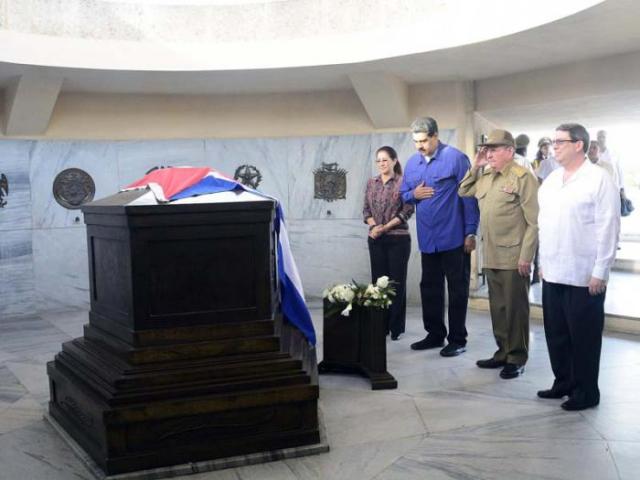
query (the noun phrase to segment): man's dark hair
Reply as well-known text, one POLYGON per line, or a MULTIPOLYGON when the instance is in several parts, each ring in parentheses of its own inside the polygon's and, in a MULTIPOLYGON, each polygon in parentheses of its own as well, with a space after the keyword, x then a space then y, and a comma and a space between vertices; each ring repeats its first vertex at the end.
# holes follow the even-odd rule
POLYGON ((567 124, 562 124, 557 127, 555 131, 564 131, 568 133, 572 141, 583 141, 583 152, 586 154, 588 151, 590 143, 590 136, 585 127, 579 124, 575 123, 565 123, 567 124))
POLYGON ((425 133, 429 136, 433 136, 433 135, 438 133, 438 126, 436 120, 431 117, 417 117, 412 123, 410 128, 411 128, 412 133, 425 133))

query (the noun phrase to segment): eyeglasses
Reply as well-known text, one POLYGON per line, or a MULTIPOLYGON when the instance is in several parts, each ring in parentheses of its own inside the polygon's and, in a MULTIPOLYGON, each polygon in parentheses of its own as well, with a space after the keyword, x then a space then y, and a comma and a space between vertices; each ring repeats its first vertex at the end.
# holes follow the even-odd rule
POLYGON ((552 145, 557 146, 561 145, 565 143, 575 143, 580 140, 562 139, 555 139, 551 141, 552 145))

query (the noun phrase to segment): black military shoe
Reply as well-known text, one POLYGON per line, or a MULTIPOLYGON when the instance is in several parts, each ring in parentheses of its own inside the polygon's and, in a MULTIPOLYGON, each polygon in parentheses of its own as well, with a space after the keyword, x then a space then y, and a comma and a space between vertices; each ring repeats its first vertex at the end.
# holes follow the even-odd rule
POLYGON ((517 377, 524 373, 524 366, 515 364, 507 363, 504 367, 499 374, 501 378, 506 379, 512 379, 517 377))
POLYGON ((491 358, 487 359, 482 359, 477 361, 476 364, 479 368, 490 369, 500 368, 505 366, 506 365, 506 361, 495 360, 494 358, 491 358))

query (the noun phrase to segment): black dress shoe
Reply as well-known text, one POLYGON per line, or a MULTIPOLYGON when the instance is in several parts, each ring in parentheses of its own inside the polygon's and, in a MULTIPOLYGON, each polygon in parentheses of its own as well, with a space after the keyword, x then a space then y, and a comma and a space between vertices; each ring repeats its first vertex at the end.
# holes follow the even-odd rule
POLYGON ((423 350, 442 347, 444 344, 444 340, 437 340, 428 336, 422 340, 411 344, 411 350, 423 350))
POLYGON ((500 373, 500 377, 504 379, 512 379, 517 377, 524 373, 524 366, 510 363, 506 363, 500 373))
POLYGON ((476 364, 479 368, 490 369, 500 368, 505 366, 506 365, 506 361, 495 360, 494 358, 491 358, 487 359, 482 359, 477 361, 476 364))
POLYGON ((444 357, 451 357, 460 355, 466 351, 466 347, 454 343, 450 343, 440 351, 440 355, 444 357))
POLYGON ((558 399, 562 398, 570 393, 562 390, 552 388, 547 390, 541 390, 537 392, 537 397, 545 399, 558 399))
POLYGON ((396 341, 399 340, 400 334, 391 334, 391 339, 392 341, 396 341))
POLYGON ((562 408, 567 411, 578 411, 583 410, 597 406, 599 403, 599 399, 587 401, 585 400, 580 400, 570 397, 568 400, 561 404, 562 408))

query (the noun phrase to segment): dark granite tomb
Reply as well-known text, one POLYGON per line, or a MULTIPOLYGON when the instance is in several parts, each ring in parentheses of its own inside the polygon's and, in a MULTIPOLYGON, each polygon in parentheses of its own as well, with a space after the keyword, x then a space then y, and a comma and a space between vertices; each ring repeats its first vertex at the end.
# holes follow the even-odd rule
POLYGON ((51 396, 50 415, 81 445, 107 474, 112 474, 318 443, 319 435, 317 409, 318 389, 316 357, 300 332, 283 322, 277 311, 277 290, 274 266, 273 201, 204 204, 128 206, 141 192, 124 192, 84 206, 89 258, 91 309, 83 337, 67 342, 48 366, 51 396))

